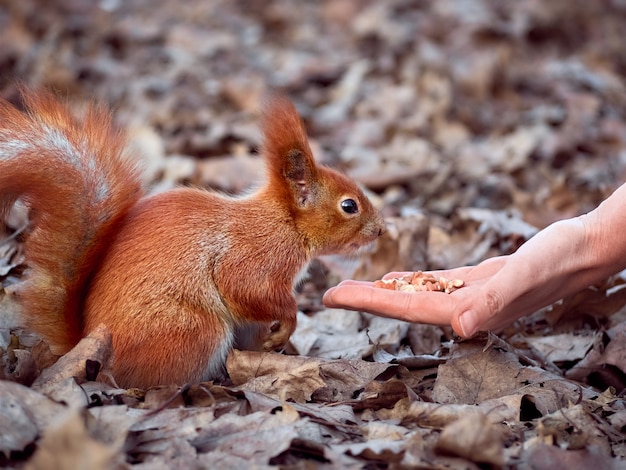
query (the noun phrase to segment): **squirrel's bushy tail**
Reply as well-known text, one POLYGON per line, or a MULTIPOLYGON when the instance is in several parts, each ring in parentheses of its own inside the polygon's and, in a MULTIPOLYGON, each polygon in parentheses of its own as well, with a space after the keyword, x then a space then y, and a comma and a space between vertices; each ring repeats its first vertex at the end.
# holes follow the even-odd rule
POLYGON ((25 272, 22 281, 10 288, 20 306, 27 324, 47 339, 55 352, 64 353, 82 337, 81 302, 89 279, 126 214, 143 194, 136 163, 127 157, 125 137, 113 127, 109 111, 91 106, 79 120, 62 104, 49 93, 24 92, 24 100, 27 112, 23 113, 5 101, 0 101, 0 224, 18 198, 28 207, 30 224, 24 235, 25 272))

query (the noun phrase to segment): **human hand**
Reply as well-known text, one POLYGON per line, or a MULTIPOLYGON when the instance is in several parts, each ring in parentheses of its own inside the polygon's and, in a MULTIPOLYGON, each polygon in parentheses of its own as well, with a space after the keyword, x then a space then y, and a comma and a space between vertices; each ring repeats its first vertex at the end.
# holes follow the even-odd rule
MULTIPOLYGON (((463 267, 449 270, 431 271, 424 274, 432 274, 435 278, 458 279, 464 280, 464 286, 448 295, 442 292, 404 292, 373 287, 373 283, 352 280, 344 281, 326 292, 323 299, 325 306, 333 308, 343 308, 368 312, 381 316, 415 322, 439 325, 452 325, 457 334, 470 337, 475 331, 465 331, 459 322, 459 315, 465 310, 465 306, 472 306, 481 300, 481 287, 495 276, 506 262, 507 257, 491 258, 474 267, 463 267)), ((514 320, 510 318, 502 318, 501 321, 492 322, 488 325, 484 322, 479 325, 481 329, 494 329, 505 325, 514 320)), ((403 276, 407 272, 391 272, 384 276, 385 279, 403 276)))
MULTIPOLYGON (((323 300, 326 306, 366 311, 379 315, 408 321, 451 326, 461 337, 468 337, 480 330, 492 330, 499 329, 518 319, 601 280, 623 268, 626 263, 626 244, 620 238, 623 232, 604 226, 595 213, 580 217, 557 222, 538 233, 514 254, 489 259, 476 266, 424 273, 449 279, 462 279, 466 285, 450 294, 439 292, 402 292, 372 287, 372 283, 351 281, 345 281, 326 292, 323 300), (606 241, 607 235, 619 238, 618 242, 606 241)), ((407 273, 390 273, 385 277, 397 277, 407 273)), ((623 218, 606 220, 617 220, 621 225, 623 218)))
MULTIPOLYGON (((325 293, 323 300, 326 306, 366 311, 379 315, 409 321, 451 326, 461 336, 468 337, 480 330, 498 329, 521 317, 577 292, 626 268, 626 219, 623 214, 626 203, 626 184, 623 184, 595 210, 578 217, 557 222, 540 231, 513 254, 489 259, 475 266, 426 273, 449 279, 463 279, 465 286, 449 294, 438 292, 403 292, 375 288, 368 282, 345 281, 325 293)), ((398 277, 407 273, 389 273, 386 277, 398 277)))

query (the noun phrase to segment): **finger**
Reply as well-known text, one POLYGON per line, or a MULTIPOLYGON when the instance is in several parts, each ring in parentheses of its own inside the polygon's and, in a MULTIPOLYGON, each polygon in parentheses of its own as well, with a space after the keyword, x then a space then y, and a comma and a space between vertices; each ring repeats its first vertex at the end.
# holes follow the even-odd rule
POLYGON ((400 319, 406 321, 426 323, 440 325, 449 325, 457 302, 457 298, 440 292, 418 292, 412 293, 374 288, 366 285, 350 284, 342 284, 326 292, 323 299, 324 304, 328 307, 364 311, 385 317, 400 319))
POLYGON ((333 293, 337 288, 344 287, 349 285, 354 286, 367 286, 372 284, 371 282, 352 280, 348 279, 340 282, 337 286, 334 286, 328 289, 324 294, 322 299, 325 306, 329 308, 347 308, 347 307, 336 305, 334 303, 333 297, 333 293))
POLYGON ((413 273, 413 271, 408 271, 404 272, 390 272, 386 274, 381 278, 383 279, 396 278, 404 277, 402 276, 408 275, 413 273))
POLYGON ((448 279, 461 279, 468 283, 479 281, 483 281, 491 278, 502 269, 506 261, 507 256, 500 256, 487 259, 475 266, 467 266, 445 270, 429 271, 425 271, 426 274, 431 274, 436 277, 444 277, 448 279))
MULTIPOLYGON (((438 278, 440 277, 444 277, 448 279, 465 279, 477 268, 473 266, 466 266, 463 267, 445 270, 441 270, 423 271, 424 274, 428 274, 438 278)), ((384 275, 382 279, 398 278, 415 273, 411 271, 409 272, 390 272, 384 275)))
POLYGON ((462 337, 470 337, 480 330, 491 329, 507 325, 520 316, 508 314, 504 311, 506 306, 510 304, 514 295, 511 291, 516 286, 515 279, 506 280, 507 275, 500 277, 493 277, 485 284, 474 291, 473 295, 464 302, 454 314, 451 323, 454 330, 462 337))
POLYGON ((354 280, 349 279, 341 281, 338 285, 338 286, 351 285, 370 286, 373 284, 372 282, 355 280, 354 280))

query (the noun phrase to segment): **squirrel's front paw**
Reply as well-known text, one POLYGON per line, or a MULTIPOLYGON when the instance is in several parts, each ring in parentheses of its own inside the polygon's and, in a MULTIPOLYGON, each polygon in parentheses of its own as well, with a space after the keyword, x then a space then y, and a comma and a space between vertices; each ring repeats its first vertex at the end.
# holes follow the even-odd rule
POLYGON ((272 351, 283 347, 287 342, 295 329, 295 323, 280 321, 276 320, 269 324, 269 330, 262 343, 263 350, 268 351, 272 351))

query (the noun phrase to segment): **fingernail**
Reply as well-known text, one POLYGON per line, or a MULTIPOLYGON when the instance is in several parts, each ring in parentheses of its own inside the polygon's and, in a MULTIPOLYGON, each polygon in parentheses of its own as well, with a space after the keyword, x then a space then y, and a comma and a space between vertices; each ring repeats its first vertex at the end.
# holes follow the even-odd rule
POLYGON ((475 334, 478 326, 478 321, 476 313, 472 310, 468 310, 459 315, 459 323, 461 327, 462 331, 464 337, 469 337, 475 334))

